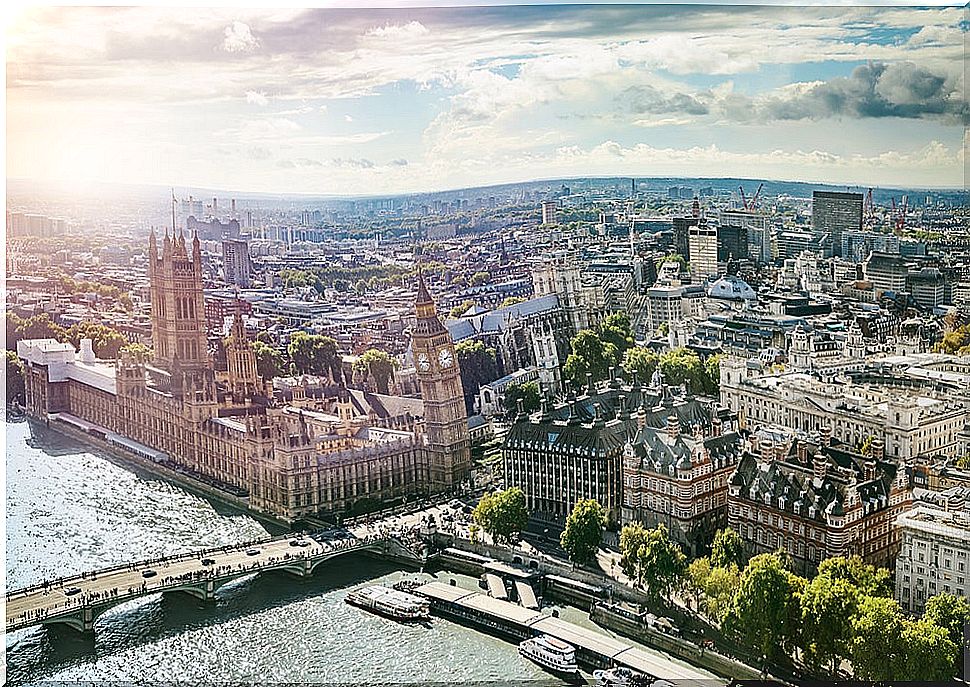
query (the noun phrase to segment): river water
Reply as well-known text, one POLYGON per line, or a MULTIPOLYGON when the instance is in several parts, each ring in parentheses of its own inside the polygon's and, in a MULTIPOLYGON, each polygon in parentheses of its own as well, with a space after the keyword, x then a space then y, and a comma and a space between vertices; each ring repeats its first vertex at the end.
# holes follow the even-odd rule
MULTIPOLYGON (((65 681, 214 682, 270 682, 458 684, 555 684, 546 673, 518 656, 515 645, 437 617, 428 627, 400 624, 344 604, 347 589, 367 582, 396 580, 403 574, 392 566, 362 556, 338 559, 306 581, 275 573, 243 579, 222 588, 215 603, 208 604, 184 595, 146 597, 118 607, 99 617, 92 640, 66 628, 33 628, 6 635, 7 684, 65 681)), ((27 423, 6 424, 6 573, 8 590, 56 577, 126 561, 239 542, 268 534, 264 525, 247 515, 211 502, 58 433, 27 423)))

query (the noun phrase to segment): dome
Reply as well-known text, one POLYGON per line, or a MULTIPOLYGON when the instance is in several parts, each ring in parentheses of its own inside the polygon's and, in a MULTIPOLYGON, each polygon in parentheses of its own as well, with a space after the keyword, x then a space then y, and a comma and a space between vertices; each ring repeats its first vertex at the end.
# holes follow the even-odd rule
POLYGON ((754 289, 743 280, 738 277, 732 275, 728 275, 717 280, 708 288, 708 296, 712 298, 726 300, 757 300, 757 294, 754 289))

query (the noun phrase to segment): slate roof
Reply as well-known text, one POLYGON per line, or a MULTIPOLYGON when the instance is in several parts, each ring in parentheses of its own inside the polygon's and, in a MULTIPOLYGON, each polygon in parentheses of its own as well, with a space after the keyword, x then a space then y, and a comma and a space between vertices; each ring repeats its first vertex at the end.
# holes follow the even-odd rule
POLYGON ((850 486, 855 485, 860 501, 877 510, 888 507, 890 493, 897 469, 893 463, 886 461, 876 461, 875 479, 865 479, 865 464, 867 457, 849 450, 844 446, 815 446, 809 442, 808 462, 799 462, 796 439, 784 460, 764 460, 746 451, 731 479, 731 486, 739 488, 742 499, 784 510, 819 521, 826 520, 825 513, 834 516, 844 515, 850 486), (824 478, 815 477, 812 456, 821 456, 827 468, 824 478), (770 497, 769 504, 765 504, 766 495, 770 497))
POLYGON ((446 326, 450 333, 454 342, 465 340, 478 334, 497 333, 503 332, 514 322, 537 314, 554 310, 559 307, 558 295, 551 294, 489 311, 483 311, 472 313, 471 308, 467 314, 460 319, 447 322, 446 326))
POLYGON ((371 393, 355 389, 348 389, 353 405, 359 414, 366 415, 373 413, 376 417, 384 419, 402 416, 409 414, 414 417, 423 417, 423 399, 417 398, 371 393))

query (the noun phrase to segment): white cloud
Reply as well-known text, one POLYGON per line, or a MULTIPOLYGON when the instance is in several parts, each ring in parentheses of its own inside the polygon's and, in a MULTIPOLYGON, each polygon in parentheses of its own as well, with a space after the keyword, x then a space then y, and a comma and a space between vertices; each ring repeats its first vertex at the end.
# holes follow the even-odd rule
POLYGON ((346 122, 350 123, 354 121, 353 117, 350 115, 348 114, 344 116, 345 123, 346 122))
POLYGON ((667 126, 679 126, 693 123, 695 120, 689 117, 667 117, 656 119, 639 119, 632 122, 636 126, 646 128, 653 128, 667 126))
POLYGON ((269 101, 265 93, 258 91, 250 90, 246 92, 246 99, 247 103, 257 105, 262 107, 267 105, 269 101))
POLYGON ((366 35, 382 39, 405 40, 421 37, 426 35, 430 32, 423 24, 417 21, 412 21, 403 25, 394 25, 388 24, 381 27, 377 27, 368 31, 366 35))
POLYGON ((243 52, 251 52, 258 47, 259 41, 252 32, 250 26, 244 22, 234 21, 231 25, 227 26, 224 31, 224 39, 222 45, 223 50, 230 53, 243 52))

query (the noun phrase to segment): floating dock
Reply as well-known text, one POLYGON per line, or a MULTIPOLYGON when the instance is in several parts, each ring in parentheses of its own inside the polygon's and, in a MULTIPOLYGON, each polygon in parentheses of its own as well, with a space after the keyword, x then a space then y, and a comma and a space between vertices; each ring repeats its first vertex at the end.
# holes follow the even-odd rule
POLYGON ((659 679, 672 680, 696 680, 698 685, 724 685, 725 681, 703 670, 682 664, 658 652, 652 652, 623 641, 554 617, 539 611, 439 582, 431 582, 415 589, 414 593, 429 598, 433 611, 483 626, 515 639, 521 639, 546 634, 575 646, 580 663, 594 667, 624 666, 659 679))

